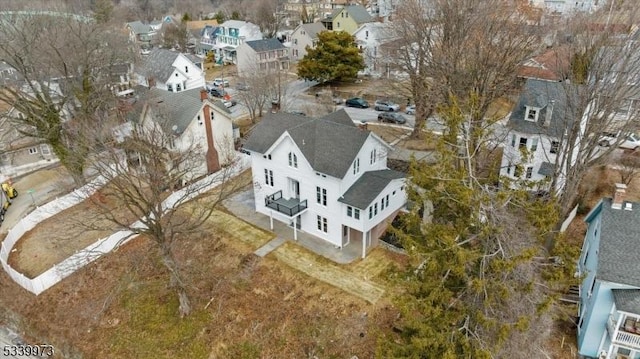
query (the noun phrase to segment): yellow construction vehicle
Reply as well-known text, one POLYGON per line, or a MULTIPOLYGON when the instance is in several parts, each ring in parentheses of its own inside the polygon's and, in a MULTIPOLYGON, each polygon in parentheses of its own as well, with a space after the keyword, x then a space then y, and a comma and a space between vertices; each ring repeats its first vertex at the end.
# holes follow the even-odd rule
POLYGON ((8 208, 12 204, 12 199, 18 196, 18 192, 12 185, 11 181, 8 179, 3 181, 1 185, 2 189, 0 192, 0 204, 1 202, 0 211, 0 224, 4 220, 4 216, 8 208))

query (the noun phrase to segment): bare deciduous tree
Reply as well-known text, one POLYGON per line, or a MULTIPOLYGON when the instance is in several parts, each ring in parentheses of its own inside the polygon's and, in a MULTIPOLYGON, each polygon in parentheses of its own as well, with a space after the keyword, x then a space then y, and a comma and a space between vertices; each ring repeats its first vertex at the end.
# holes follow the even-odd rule
POLYGON ((640 45, 629 32, 619 33, 619 27, 608 27, 582 18, 579 23, 571 28, 571 42, 565 45, 570 47, 573 53, 571 78, 572 84, 566 84, 567 89, 574 85, 578 88, 569 105, 576 117, 562 138, 561 152, 563 160, 556 164, 554 180, 562 190, 558 195, 558 202, 564 215, 568 214, 580 199, 579 185, 589 169, 605 163, 608 157, 626 137, 628 132, 636 132, 640 124, 640 105, 636 102, 640 97, 640 87, 637 82, 640 77, 640 45), (607 147, 601 146, 603 133, 611 133, 618 134, 615 140, 607 142, 607 147))
MULTIPOLYGON (((179 312, 181 316, 189 315, 191 309, 189 299, 189 280, 182 275, 181 264, 176 261, 175 252, 176 243, 189 234, 202 231, 207 220, 221 201, 244 186, 243 182, 230 180, 238 171, 239 162, 235 152, 219 153, 221 163, 226 163, 219 172, 200 179, 205 161, 204 151, 196 140, 184 139, 177 145, 171 123, 167 120, 155 120, 132 126, 130 131, 122 130, 124 140, 106 145, 94 167, 98 174, 106 179, 106 185, 98 190, 105 203, 95 200, 104 219, 131 233, 144 235, 152 240, 162 263, 169 273, 170 286, 174 288, 179 298, 179 312), (114 203, 119 210, 114 211, 114 203), (131 218, 138 218, 138 223, 131 218), (180 187, 180 191, 172 192, 180 187), (216 185, 215 190, 209 190, 216 185)), ((234 148, 223 144, 223 148, 234 148)))
POLYGON ((0 28, 0 56, 18 72, 21 81, 16 84, 5 85, 0 92, 0 100, 14 107, 17 111, 12 118, 21 134, 42 140, 51 146, 52 150, 69 171, 78 186, 84 183, 84 171, 87 159, 97 141, 111 125, 110 110, 115 107, 115 95, 111 88, 114 66, 129 62, 130 58, 124 38, 119 34, 97 24, 90 19, 70 14, 47 15, 43 14, 23 15, 3 18, 0 28))
MULTIPOLYGON (((515 87, 517 69, 524 60, 543 45, 536 33, 527 32, 526 19, 512 2, 497 0, 484 1, 462 0, 407 0, 399 11, 394 25, 401 68, 409 74, 412 95, 416 105, 416 132, 421 130, 427 117, 440 102, 451 105, 453 101, 465 101, 458 104, 468 117, 466 130, 473 136, 477 128, 483 128, 496 121, 487 117, 489 107, 495 100, 508 94, 515 87)), ((476 144, 481 140, 477 139, 470 142, 473 152, 478 150, 476 144)))
POLYGON ((616 168, 619 174, 621 182, 628 186, 640 174, 640 158, 630 153, 624 153, 617 162, 618 162, 616 168))
POLYGON ((236 96, 248 109, 251 121, 255 124, 258 118, 262 116, 265 111, 270 110, 272 102, 277 103, 280 109, 284 110, 288 107, 288 103, 291 99, 286 94, 286 89, 285 70, 268 68, 260 68, 258 63, 256 62, 255 66, 251 66, 251 70, 247 70, 240 74, 238 82, 244 85, 243 90, 237 92, 236 96))

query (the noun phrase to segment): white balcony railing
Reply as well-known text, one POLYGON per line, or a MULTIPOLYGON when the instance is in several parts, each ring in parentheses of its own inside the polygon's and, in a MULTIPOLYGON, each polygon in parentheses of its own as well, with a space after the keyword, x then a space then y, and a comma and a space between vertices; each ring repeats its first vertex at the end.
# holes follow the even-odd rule
POLYGON ((616 334, 616 322, 613 318, 613 316, 609 316, 607 323, 607 330, 611 339, 613 343, 625 346, 629 348, 636 349, 640 349, 640 335, 632 333, 625 331, 624 327, 619 327, 616 334))

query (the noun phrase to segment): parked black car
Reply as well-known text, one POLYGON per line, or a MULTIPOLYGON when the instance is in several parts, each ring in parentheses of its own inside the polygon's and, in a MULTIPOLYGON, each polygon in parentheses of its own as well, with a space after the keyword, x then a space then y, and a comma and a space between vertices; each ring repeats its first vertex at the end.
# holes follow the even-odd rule
POLYGON ((365 100, 361 98, 355 97, 357 98, 353 98, 346 100, 345 104, 347 107, 364 108, 368 108, 369 106, 368 102, 365 100))
POLYGON ((209 91, 211 95, 212 96, 221 98, 225 96, 226 94, 226 93, 223 89, 219 88, 210 88, 209 91))
POLYGON ((391 112, 385 112, 378 114, 378 121, 385 122, 389 122, 393 123, 402 124, 406 123, 406 118, 400 114, 399 113, 391 112))

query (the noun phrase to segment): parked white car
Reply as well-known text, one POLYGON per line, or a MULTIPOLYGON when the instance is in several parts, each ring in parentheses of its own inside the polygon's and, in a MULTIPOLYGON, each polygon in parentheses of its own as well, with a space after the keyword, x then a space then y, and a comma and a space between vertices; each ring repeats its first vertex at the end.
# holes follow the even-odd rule
POLYGON ((406 114, 415 115, 415 105, 409 105, 411 106, 407 106, 406 110, 406 114))
POLYGON ((377 111, 385 111, 394 112, 399 111, 400 107, 399 105, 387 100, 377 100, 374 105, 374 109, 377 111))
POLYGON ((604 133, 599 142, 600 146, 608 147, 614 144, 618 141, 620 136, 625 136, 623 140, 619 144, 620 148, 636 150, 636 149, 640 148, 640 137, 636 134, 630 133, 632 134, 612 133, 604 133))
POLYGON ((216 87, 229 87, 230 85, 229 81, 225 79, 219 78, 215 78, 212 83, 213 86, 216 87))

